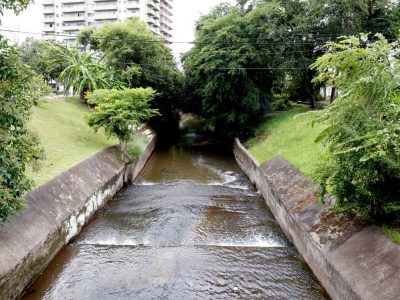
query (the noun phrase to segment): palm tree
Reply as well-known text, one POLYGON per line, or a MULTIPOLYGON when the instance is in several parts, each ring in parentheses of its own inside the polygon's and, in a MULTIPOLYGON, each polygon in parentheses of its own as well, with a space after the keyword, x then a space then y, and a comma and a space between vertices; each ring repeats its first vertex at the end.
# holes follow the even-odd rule
POLYGON ((89 52, 83 52, 74 48, 67 48, 65 53, 66 57, 67 66, 60 75, 60 79, 65 81, 65 88, 67 89, 72 88, 74 93, 79 93, 80 99, 82 102, 86 103, 86 93, 98 89, 120 88, 125 85, 117 79, 113 70, 108 68, 103 64, 89 52))

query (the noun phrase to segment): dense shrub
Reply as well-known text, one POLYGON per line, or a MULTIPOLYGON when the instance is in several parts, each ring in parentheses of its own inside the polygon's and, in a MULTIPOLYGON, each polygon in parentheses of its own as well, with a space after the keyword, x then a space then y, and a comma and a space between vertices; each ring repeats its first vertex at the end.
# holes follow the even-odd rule
POLYGON ((398 45, 390 44, 381 36, 377 35, 371 41, 367 36, 351 37, 344 39, 338 43, 329 43, 327 47, 329 52, 317 60, 313 67, 320 72, 317 80, 328 80, 330 84, 339 88, 340 93, 335 103, 318 115, 317 121, 327 122, 329 126, 319 137, 328 147, 327 157, 317 175, 325 192, 329 185, 337 199, 338 208, 344 211, 354 211, 374 221, 388 223, 400 224, 400 96, 399 81, 400 67, 399 60, 393 56, 398 45))
POLYGON ((30 116, 30 110, 33 104, 31 85, 32 72, 28 70, 25 66, 21 64, 14 48, 10 47, 5 40, 0 37, 0 223, 4 222, 8 217, 18 211, 23 207, 22 196, 31 189, 33 183, 25 176, 25 172, 27 165, 31 164, 35 165, 42 155, 42 152, 38 145, 38 139, 27 130, 26 123, 30 116))

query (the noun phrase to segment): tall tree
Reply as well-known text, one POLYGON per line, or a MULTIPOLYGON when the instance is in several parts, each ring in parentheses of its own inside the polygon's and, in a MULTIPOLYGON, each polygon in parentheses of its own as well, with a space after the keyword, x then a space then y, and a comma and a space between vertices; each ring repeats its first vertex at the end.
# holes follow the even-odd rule
POLYGON ((111 24, 106 24, 101 27, 93 29, 86 29, 80 33, 80 41, 84 42, 89 45, 91 49, 99 52, 104 62, 108 65, 120 71, 123 78, 130 88, 142 87, 150 87, 156 90, 157 94, 155 98, 151 103, 152 107, 158 109, 161 115, 153 118, 151 122, 161 134, 164 132, 168 134, 178 130, 178 123, 179 115, 177 111, 177 103, 179 102, 181 85, 181 75, 175 65, 171 51, 167 46, 166 42, 163 38, 153 34, 143 22, 138 18, 134 18, 123 22, 111 24))
POLYGON ((25 42, 18 46, 19 55, 23 63, 27 64, 37 75, 42 75, 47 82, 53 80, 57 80, 59 76, 65 67, 66 62, 65 57, 65 52, 67 51, 63 46, 59 45, 52 41, 47 41, 37 40, 32 38, 28 38, 25 42))
MULTIPOLYGON (((281 2, 286 10, 294 12, 290 25, 293 44, 287 44, 287 51, 292 62, 292 66, 296 67, 299 63, 303 66, 312 64, 319 57, 323 54, 323 46, 326 42, 336 40, 339 36, 349 34, 355 34, 363 32, 381 33, 388 38, 392 38, 396 35, 392 18, 394 6, 392 2, 388 0, 311 0, 302 2, 291 0, 286 0, 281 2)), ((302 96, 302 100, 309 99, 312 107, 315 108, 320 87, 313 84, 312 79, 315 75, 314 71, 307 69, 292 71, 294 96, 297 97, 302 96)), ((334 86, 332 93, 337 93, 334 86)))
POLYGON ((223 137, 230 139, 236 135, 248 135, 252 127, 267 110, 272 97, 272 89, 278 78, 285 75, 280 69, 282 46, 274 42, 274 37, 270 38, 272 32, 282 33, 282 20, 286 17, 278 4, 272 2, 261 5, 256 9, 244 15, 240 9, 224 5, 216 7, 210 14, 201 18, 197 25, 196 40, 195 46, 183 57, 186 79, 192 89, 192 100, 201 101, 201 104, 193 105, 201 109, 201 115, 207 119, 216 133, 223 137))

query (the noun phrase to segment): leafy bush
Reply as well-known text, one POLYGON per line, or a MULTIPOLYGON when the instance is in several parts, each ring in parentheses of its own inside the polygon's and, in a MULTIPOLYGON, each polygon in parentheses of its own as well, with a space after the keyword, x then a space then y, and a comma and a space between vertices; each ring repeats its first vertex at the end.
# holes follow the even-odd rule
POLYGON ((0 37, 0 223, 4 222, 8 217, 23 208, 22 196, 31 189, 33 183, 24 176, 27 165, 32 164, 36 167, 36 164, 43 154, 42 150, 38 147, 38 139, 27 130, 26 123, 30 116, 30 110, 33 104, 31 89, 31 81, 32 72, 19 62, 15 49, 9 46, 5 40, 0 37))
POLYGON ((46 96, 52 94, 53 91, 51 87, 45 82, 43 76, 41 75, 36 75, 31 78, 30 83, 30 97, 31 97, 34 104, 34 105, 38 105, 45 95, 46 96))
POLYGON ((138 88, 134 89, 115 90, 117 89, 107 90, 101 89, 87 94, 88 103, 95 106, 90 115, 87 116, 88 125, 96 131, 101 128, 104 128, 106 133, 110 136, 114 136, 118 138, 122 146, 126 149, 132 133, 132 128, 137 127, 143 122, 158 114, 158 110, 149 108, 150 103, 154 98, 156 94, 154 90, 150 88, 138 88))
POLYGON ((375 35, 372 42, 365 34, 361 36, 345 38, 338 43, 327 43, 329 52, 317 60, 313 67, 319 71, 319 75, 315 80, 328 81, 331 85, 339 87, 340 93, 335 103, 317 115, 317 122, 327 122, 330 126, 317 138, 328 146, 327 158, 320 168, 317 176, 321 183, 324 193, 329 185, 338 201, 336 206, 343 211, 354 211, 368 218, 373 221, 396 224, 400 224, 400 96, 399 81, 400 67, 399 60, 392 55, 396 48, 397 44, 390 44, 380 35, 375 35))

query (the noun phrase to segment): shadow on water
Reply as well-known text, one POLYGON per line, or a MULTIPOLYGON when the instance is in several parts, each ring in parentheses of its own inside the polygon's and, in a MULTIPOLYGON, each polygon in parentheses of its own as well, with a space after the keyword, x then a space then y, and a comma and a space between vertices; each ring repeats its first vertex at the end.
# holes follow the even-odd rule
POLYGON ((126 188, 88 224, 74 242, 65 247, 27 292, 23 299, 328 299, 327 295, 310 271, 302 258, 287 240, 265 203, 235 162, 229 147, 217 147, 208 141, 190 134, 175 145, 160 145, 133 185, 126 188))

